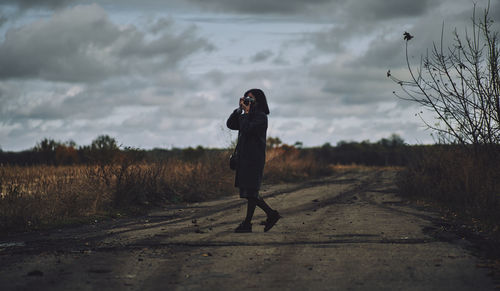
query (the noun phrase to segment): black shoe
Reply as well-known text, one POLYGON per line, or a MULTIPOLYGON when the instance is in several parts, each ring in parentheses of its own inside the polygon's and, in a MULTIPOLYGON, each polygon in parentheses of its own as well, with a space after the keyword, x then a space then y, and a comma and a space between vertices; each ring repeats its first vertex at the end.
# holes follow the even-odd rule
POLYGON ((243 222, 233 231, 236 233, 248 233, 252 232, 252 225, 251 223, 247 223, 243 222))
POLYGON ((264 231, 265 232, 269 231, 276 223, 281 217, 278 212, 279 211, 273 211, 273 213, 267 218, 265 226, 264 231))

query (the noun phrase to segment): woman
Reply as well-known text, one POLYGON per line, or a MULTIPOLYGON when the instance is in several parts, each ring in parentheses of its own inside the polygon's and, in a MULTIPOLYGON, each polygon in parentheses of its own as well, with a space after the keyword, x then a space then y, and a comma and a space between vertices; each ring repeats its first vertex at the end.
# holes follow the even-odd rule
POLYGON ((266 98, 264 92, 259 89, 252 89, 247 91, 239 101, 239 108, 234 110, 227 121, 227 127, 233 130, 239 130, 238 139, 236 150, 239 160, 236 170, 235 181, 235 187, 238 187, 240 191, 240 198, 246 198, 248 201, 246 218, 235 230, 235 232, 252 232, 252 226, 251 222, 256 206, 259 206, 267 215, 264 231, 266 232, 272 228, 281 217, 277 211, 270 208, 270 207, 259 194, 259 190, 262 182, 263 171, 265 162, 266 140, 266 134, 268 123, 267 117, 269 110, 266 98))

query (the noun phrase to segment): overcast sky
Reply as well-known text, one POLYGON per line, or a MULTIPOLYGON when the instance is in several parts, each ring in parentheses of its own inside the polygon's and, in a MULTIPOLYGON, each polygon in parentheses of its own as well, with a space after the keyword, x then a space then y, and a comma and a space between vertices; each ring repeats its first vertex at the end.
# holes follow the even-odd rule
MULTIPOLYGON (((195 146, 214 147, 227 147, 236 135, 225 127, 225 121, 246 89, 261 88, 266 93, 270 107, 268 136, 278 137, 288 145, 300 140, 306 146, 317 146, 327 142, 377 140, 396 132, 409 144, 434 142, 416 114, 420 109, 398 99, 391 93, 399 88, 386 77, 387 70, 404 77, 405 69, 403 32, 407 31, 416 37, 410 42, 410 53, 416 61, 435 41, 439 41, 443 22, 446 38, 451 40, 454 27, 461 33, 470 23, 474 2, 470 0, 273 0, 151 0, 89 1, 67 0, 1 0, 0 5, 0 149, 14 151, 31 148, 44 137, 62 141, 74 140, 78 145, 89 144, 97 135, 108 134, 124 145, 143 148, 165 148, 195 146)), ((491 16, 498 22, 500 0, 491 0, 491 16)), ((476 0, 480 12, 487 6, 487 0, 476 0)))

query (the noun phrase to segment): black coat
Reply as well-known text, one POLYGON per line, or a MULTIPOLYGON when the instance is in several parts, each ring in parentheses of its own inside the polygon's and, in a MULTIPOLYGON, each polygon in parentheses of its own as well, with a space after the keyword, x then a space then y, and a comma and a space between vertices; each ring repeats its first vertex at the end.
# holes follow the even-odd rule
POLYGON ((248 114, 241 114, 237 108, 230 116, 227 121, 227 127, 233 130, 239 130, 239 135, 237 148, 239 156, 239 165, 236 170, 235 183, 235 187, 259 190, 262 182, 263 171, 265 163, 266 147, 266 133, 268 125, 267 115, 260 111, 251 110, 248 114))

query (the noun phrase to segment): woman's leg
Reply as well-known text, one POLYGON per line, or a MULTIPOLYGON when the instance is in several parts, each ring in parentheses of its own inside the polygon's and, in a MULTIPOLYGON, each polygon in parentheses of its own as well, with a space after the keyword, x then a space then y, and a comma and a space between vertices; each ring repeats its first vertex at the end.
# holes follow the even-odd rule
POLYGON ((260 198, 255 198, 255 202, 257 206, 258 206, 265 212, 267 216, 270 216, 274 211, 264 200, 263 198, 259 197, 260 198))
POLYGON ((252 198, 248 198, 247 211, 246 217, 244 221, 245 224, 250 224, 253 217, 254 212, 257 204, 256 199, 252 198))

